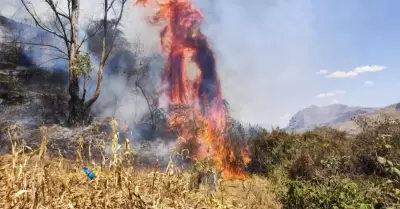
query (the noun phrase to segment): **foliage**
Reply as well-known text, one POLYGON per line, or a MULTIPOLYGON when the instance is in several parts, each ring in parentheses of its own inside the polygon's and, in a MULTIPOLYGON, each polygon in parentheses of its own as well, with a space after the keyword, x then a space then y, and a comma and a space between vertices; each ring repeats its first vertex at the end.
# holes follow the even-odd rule
POLYGON ((294 135, 292 135, 280 130, 275 130, 269 133, 265 130, 261 130, 258 135, 251 138, 253 142, 251 156, 251 162, 248 169, 252 172, 257 173, 264 175, 270 175, 276 168, 292 158, 294 152, 295 146, 294 135))
POLYGON ((382 121, 372 121, 362 118, 358 118, 356 121, 363 130, 361 133, 356 136, 352 148, 354 155, 353 160, 358 172, 363 174, 372 175, 374 174, 384 176, 388 174, 378 161, 378 156, 394 162, 400 162, 400 121, 391 119, 384 115, 382 121))
POLYGON ((390 175, 391 179, 395 181, 398 185, 400 182, 400 171, 393 162, 382 157, 379 157, 378 155, 377 160, 379 164, 386 172, 386 174, 390 175))
POLYGON ((374 208, 374 203, 372 199, 368 197, 365 193, 359 190, 358 186, 354 182, 343 180, 336 178, 332 178, 316 183, 317 182, 310 183, 302 181, 292 181, 287 184, 288 190, 286 193, 281 194, 281 199, 284 209, 290 209, 294 208, 301 209, 326 209, 330 208, 339 209, 355 208, 364 209, 370 209, 374 208))
POLYGON ((328 127, 317 128, 303 133, 289 133, 278 130, 271 131, 259 130, 251 137, 253 145, 252 153, 252 160, 249 170, 254 173, 264 175, 276 181, 281 200, 285 208, 330 208, 334 207, 339 208, 381 208, 399 205, 400 173, 399 169, 400 155, 400 122, 384 116, 380 121, 370 121, 358 118, 355 122, 363 129, 359 134, 353 135, 328 127))
POLYGON ((298 158, 294 161, 289 169, 289 177, 292 179, 300 179, 309 180, 313 179, 315 175, 314 164, 313 160, 311 158, 310 154, 303 150, 298 158))
POLYGON ((86 78, 88 77, 93 69, 91 65, 91 62, 90 57, 88 53, 79 53, 77 56, 76 61, 76 65, 77 69, 76 73, 85 77, 86 78))

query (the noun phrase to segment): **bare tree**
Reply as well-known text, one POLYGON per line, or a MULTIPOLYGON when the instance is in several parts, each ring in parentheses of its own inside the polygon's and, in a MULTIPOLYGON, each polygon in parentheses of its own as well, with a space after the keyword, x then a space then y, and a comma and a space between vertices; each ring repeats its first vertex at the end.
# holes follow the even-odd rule
POLYGON ((148 65, 144 65, 138 69, 136 78, 135 79, 135 87, 138 88, 143 97, 145 98, 147 106, 149 111, 152 128, 154 129, 156 124, 155 117, 154 115, 157 107, 156 104, 157 99, 149 92, 148 93, 142 84, 144 80, 147 75, 149 66, 148 65))
POLYGON ((78 35, 80 0, 67 0, 67 9, 66 13, 59 5, 59 2, 54 0, 45 0, 56 20, 53 26, 50 24, 46 24, 36 13, 31 2, 25 0, 21 0, 26 10, 34 20, 35 24, 48 33, 53 35, 61 40, 65 46, 66 50, 65 54, 67 55, 69 72, 69 84, 68 88, 70 96, 69 105, 69 114, 68 121, 69 125, 75 125, 86 120, 91 107, 98 98, 100 94, 102 86, 103 74, 105 64, 112 50, 112 46, 117 35, 118 27, 121 20, 125 5, 128 0, 104 0, 103 2, 102 33, 102 39, 101 52, 99 61, 99 65, 96 88, 94 93, 87 101, 85 98, 86 90, 81 97, 79 94, 80 92, 79 80, 80 74, 79 63, 79 51, 84 42, 93 37, 96 33, 88 35, 81 40, 78 40, 78 35), (116 16, 114 22, 110 32, 109 21, 109 12, 113 12, 116 16), (107 35, 111 32, 112 42, 106 44, 107 35), (116 8, 118 3, 120 7, 118 13, 116 8))
POLYGON ((124 42, 123 40, 121 44, 128 48, 121 54, 128 54, 132 60, 128 60, 128 63, 132 65, 129 68, 123 69, 122 73, 125 75, 129 82, 129 83, 133 84, 132 88, 134 95, 142 96, 145 100, 149 115, 142 118, 142 122, 147 122, 151 123, 153 129, 155 129, 157 121, 158 109, 159 88, 157 87, 155 78, 159 76, 152 77, 151 72, 151 63, 157 60, 157 54, 146 54, 144 48, 143 42, 137 36, 136 40, 129 44, 124 42))

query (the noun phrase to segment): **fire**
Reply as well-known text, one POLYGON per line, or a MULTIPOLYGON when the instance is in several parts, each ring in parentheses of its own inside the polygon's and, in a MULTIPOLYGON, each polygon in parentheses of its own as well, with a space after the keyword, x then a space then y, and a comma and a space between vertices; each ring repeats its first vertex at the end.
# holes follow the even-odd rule
POLYGON ((200 146, 196 153, 190 153, 192 159, 197 159, 212 156, 215 165, 222 171, 222 175, 224 179, 235 178, 240 178, 245 176, 243 171, 240 166, 234 165, 238 157, 246 164, 250 161, 246 149, 242 149, 239 156, 235 156, 231 146, 224 139, 221 133, 225 130, 226 122, 226 117, 219 80, 216 69, 216 63, 214 54, 210 47, 206 36, 200 30, 200 25, 203 20, 203 17, 198 9, 195 8, 190 0, 168 0, 151 2, 150 0, 136 0, 135 5, 140 4, 146 6, 154 2, 158 7, 156 14, 147 20, 152 24, 164 24, 164 27, 160 33, 160 44, 166 60, 163 78, 163 83, 167 83, 169 87, 167 92, 171 108, 181 107, 179 111, 170 111, 168 118, 170 127, 172 127, 179 133, 181 142, 186 142, 191 138, 196 138, 200 146), (192 81, 188 79, 186 64, 188 60, 193 61, 196 65, 198 70, 196 78, 192 81), (196 130, 197 133, 184 126, 188 121, 192 121, 197 126, 204 126, 196 130))

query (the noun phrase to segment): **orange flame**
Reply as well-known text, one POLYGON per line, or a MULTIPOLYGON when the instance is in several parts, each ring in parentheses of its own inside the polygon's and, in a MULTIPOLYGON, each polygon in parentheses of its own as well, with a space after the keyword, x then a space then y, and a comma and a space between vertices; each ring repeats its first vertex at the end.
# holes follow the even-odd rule
MULTIPOLYGON (((222 171, 222 177, 225 179, 238 178, 245 178, 243 170, 238 166, 234 164, 238 157, 246 164, 250 161, 246 149, 241 150, 240 156, 235 156, 231 146, 225 142, 223 137, 220 133, 225 130, 226 122, 225 111, 220 86, 220 82, 217 75, 214 55, 209 46, 207 38, 200 30, 200 25, 203 20, 203 17, 198 9, 195 8, 190 0, 169 0, 159 1, 154 0, 158 8, 156 14, 147 20, 152 24, 166 24, 160 34, 162 50, 166 59, 163 82, 169 84, 168 94, 170 107, 178 106, 193 107, 182 111, 171 111, 168 117, 170 127, 174 127, 179 134, 181 142, 187 142, 188 139, 195 137, 200 145, 196 153, 190 153, 192 159, 204 158, 211 155, 213 159, 215 166, 222 171), (187 60, 191 60, 195 62, 198 69, 198 74, 194 81, 190 81, 187 75, 187 70, 185 64, 187 60), (205 126, 196 133, 183 126, 190 120, 195 121, 196 124, 205 126)), ((135 0, 135 5, 139 4, 146 6, 150 4, 150 0, 135 0)))

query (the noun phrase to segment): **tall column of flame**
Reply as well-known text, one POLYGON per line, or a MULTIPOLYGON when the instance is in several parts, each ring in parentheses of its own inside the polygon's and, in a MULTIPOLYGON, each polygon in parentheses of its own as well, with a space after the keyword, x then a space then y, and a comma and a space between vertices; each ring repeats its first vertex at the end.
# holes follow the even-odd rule
MULTIPOLYGON (((201 13, 195 8, 190 0, 168 0, 152 2, 149 0, 136 0, 135 4, 141 4, 145 6, 155 2, 158 7, 157 13, 148 20, 152 24, 164 23, 165 25, 160 34, 161 40, 161 47, 166 59, 163 82, 168 84, 168 95, 171 106, 181 105, 194 107, 190 113, 186 112, 182 112, 169 115, 169 122, 171 126, 184 123, 189 119, 189 115, 206 126, 197 136, 201 148, 195 153, 191 153, 192 158, 202 158, 211 155, 216 166, 222 170, 222 174, 224 178, 243 176, 243 172, 238 167, 234 167, 230 161, 233 161, 235 157, 229 145, 225 144, 222 136, 217 134, 225 129, 226 120, 225 113, 220 86, 220 82, 217 75, 214 53, 209 46, 207 38, 200 30, 200 24, 203 20, 201 13), (190 59, 195 62, 198 69, 198 73, 194 82, 189 82, 185 62, 190 59)), ((193 137, 192 132, 182 127, 179 132, 183 140, 193 137)), ((248 158, 244 155, 244 160, 246 164, 248 158)))

